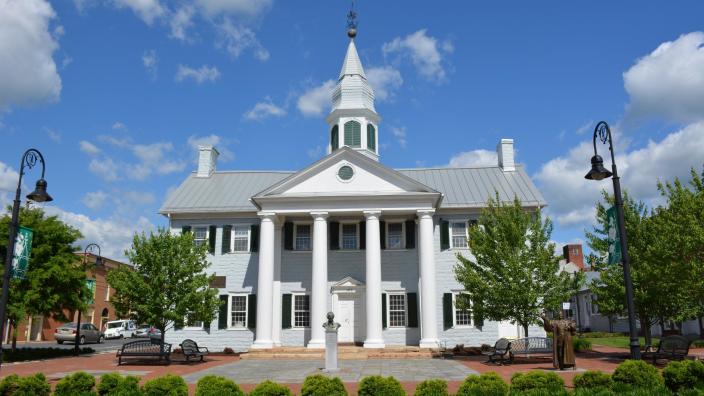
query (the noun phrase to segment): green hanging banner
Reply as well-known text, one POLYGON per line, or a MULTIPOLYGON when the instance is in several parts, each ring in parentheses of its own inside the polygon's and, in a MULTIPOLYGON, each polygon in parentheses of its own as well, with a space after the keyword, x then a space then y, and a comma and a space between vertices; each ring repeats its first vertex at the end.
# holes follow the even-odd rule
POLYGON ((33 236, 33 230, 19 225, 15 242, 11 273, 13 278, 19 279, 23 279, 25 278, 31 251, 33 236))
POLYGON ((606 212, 608 220, 608 240, 609 244, 608 253, 608 261, 609 265, 620 263, 622 258, 620 239, 621 238, 619 228, 616 207, 608 208, 606 212))

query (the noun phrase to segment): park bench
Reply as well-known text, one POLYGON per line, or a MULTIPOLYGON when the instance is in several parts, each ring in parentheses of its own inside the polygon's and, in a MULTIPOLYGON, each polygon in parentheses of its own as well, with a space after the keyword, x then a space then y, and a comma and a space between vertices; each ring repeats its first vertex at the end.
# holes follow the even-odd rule
POLYGON ((190 339, 186 339, 179 345, 185 358, 187 362, 191 360, 189 359, 195 357, 200 357, 200 361, 203 361, 204 357, 209 354, 208 347, 199 347, 196 342, 190 339))
POLYGON ((510 350, 510 360, 513 361, 515 356, 519 355, 527 358, 538 355, 543 356, 547 355, 552 356, 553 352, 552 343, 553 339, 545 337, 527 337, 511 341, 510 350))
POLYGON ((504 361, 504 359, 509 352, 512 344, 507 338, 502 338, 497 340, 493 348, 487 351, 483 351, 482 355, 488 356, 488 362, 493 363, 495 358, 499 358, 502 365, 504 361))
POLYGON ((133 358, 137 359, 148 358, 158 358, 159 360, 164 359, 170 363, 171 344, 167 343, 163 343, 163 352, 160 343, 156 343, 151 340, 138 340, 125 343, 117 352, 118 361, 118 365, 121 365, 124 358, 133 358))
POLYGON ((662 337, 656 350, 652 352, 652 348, 650 345, 646 346, 646 352, 643 353, 642 358, 645 359, 652 359, 654 365, 658 359, 678 360, 682 360, 686 358, 688 354, 691 341, 684 336, 676 335, 662 337))

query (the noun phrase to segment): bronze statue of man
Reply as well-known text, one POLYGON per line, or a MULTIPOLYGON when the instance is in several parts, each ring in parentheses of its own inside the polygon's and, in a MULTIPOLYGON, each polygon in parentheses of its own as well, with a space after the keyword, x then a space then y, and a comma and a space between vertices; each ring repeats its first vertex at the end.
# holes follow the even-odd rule
POLYGON ((541 315, 545 331, 553 333, 553 367, 563 370, 567 365, 575 369, 576 365, 572 339, 576 332, 576 325, 574 321, 563 319, 561 312, 558 319, 550 320, 545 314, 541 315))

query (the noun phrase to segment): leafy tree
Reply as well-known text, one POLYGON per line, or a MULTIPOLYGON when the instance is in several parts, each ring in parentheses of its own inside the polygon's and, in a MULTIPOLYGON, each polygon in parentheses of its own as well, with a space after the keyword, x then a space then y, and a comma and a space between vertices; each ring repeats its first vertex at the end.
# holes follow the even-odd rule
POLYGON ((173 326, 180 327, 184 326, 187 316, 189 321, 201 321, 208 323, 213 320, 219 306, 217 290, 209 287, 212 276, 208 276, 204 271, 209 265, 206 258, 207 246, 195 246, 192 233, 175 235, 164 229, 160 229, 155 233, 135 235, 131 248, 125 253, 134 266, 134 270, 122 267, 108 274, 108 282, 115 291, 114 303, 116 310, 125 311, 130 309, 137 321, 151 324, 161 331, 161 340, 163 344, 167 327, 173 326))
MULTIPOLYGON (((41 315, 50 316, 59 321, 70 321, 66 313, 87 308, 86 302, 91 292, 87 286, 85 273, 79 265, 81 258, 73 253, 80 249, 74 243, 83 236, 79 231, 61 221, 55 216, 46 216, 42 208, 21 208, 19 218, 20 225, 30 228, 34 231, 31 255, 25 279, 11 279, 7 310, 7 317, 15 331, 19 322, 29 315, 41 315)), ((7 214, 0 219, 0 240, 8 240, 11 217, 7 214)), ((3 244, 0 248, 3 263, 7 252, 7 246, 3 244)), ((16 347, 16 334, 13 334, 13 351, 16 347)))
POLYGON ((560 309, 560 304, 568 299, 573 286, 570 275, 559 271, 559 259, 555 254, 555 245, 549 241, 553 226, 549 218, 543 221, 540 211, 530 212, 524 210, 517 198, 511 203, 501 203, 497 193, 495 199, 490 199, 487 208, 483 210, 477 225, 469 228, 469 245, 471 254, 466 257, 458 253, 459 264, 455 268, 456 278, 468 292, 460 298, 460 304, 476 316, 497 321, 509 320, 522 326, 527 337, 529 324, 539 324, 539 315, 546 309, 560 309))

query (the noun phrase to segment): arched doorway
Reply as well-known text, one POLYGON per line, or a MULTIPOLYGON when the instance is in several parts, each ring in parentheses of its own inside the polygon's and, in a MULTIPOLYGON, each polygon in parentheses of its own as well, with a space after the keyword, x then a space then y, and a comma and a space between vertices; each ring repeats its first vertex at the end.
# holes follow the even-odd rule
POLYGON ((105 326, 106 324, 109 320, 109 313, 108 308, 104 308, 101 313, 101 323, 100 328, 101 330, 105 330, 105 326))

